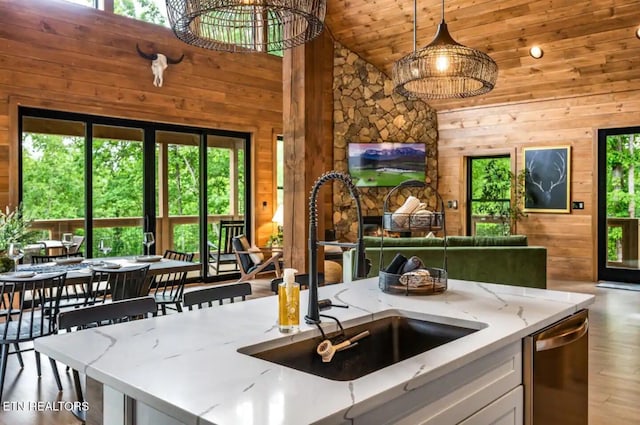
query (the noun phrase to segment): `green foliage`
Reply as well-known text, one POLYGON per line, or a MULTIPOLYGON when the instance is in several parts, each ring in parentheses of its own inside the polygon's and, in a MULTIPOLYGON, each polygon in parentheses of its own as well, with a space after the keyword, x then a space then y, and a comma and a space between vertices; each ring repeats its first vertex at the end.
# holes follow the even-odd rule
POLYGON ((196 224, 183 224, 181 225, 175 225, 174 230, 173 239, 174 249, 183 252, 198 252, 199 248, 198 244, 199 238, 198 232, 200 227, 196 224))
POLYGON ((502 224, 496 223, 478 223, 476 226, 476 236, 506 236, 510 235, 508 227, 506 230, 503 222, 502 224))
POLYGON ((24 209, 29 212, 30 217, 37 219, 45 218, 49 219, 78 218, 84 217, 84 139, 79 137, 53 136, 29 133, 23 139, 23 196, 24 209))
POLYGON ((127 217, 135 217, 142 216, 143 195, 142 191, 143 185, 143 147, 141 142, 103 139, 93 139, 93 202, 94 216, 104 218, 127 217))
POLYGON ((608 261, 618 261, 618 245, 622 238, 622 227, 614 227, 608 229, 607 252, 607 257, 608 261))
POLYGON ((144 247, 142 244, 142 238, 143 232, 141 227, 106 227, 104 228, 94 228, 93 253, 93 257, 100 257, 105 255, 98 250, 100 240, 104 240, 106 245, 113 249, 107 256, 115 256, 136 255, 143 254, 144 247))
POLYGON ((267 246, 270 247, 277 247, 282 246, 283 242, 283 228, 282 226, 278 226, 277 233, 275 234, 270 235, 267 241, 267 246))
POLYGON ((162 25, 166 25, 166 20, 164 15, 156 3, 151 0, 114 0, 114 13, 151 23, 162 25))
POLYGON ((472 160, 472 215, 485 215, 491 218, 497 218, 501 220, 501 225, 495 223, 492 225, 484 224, 481 231, 478 225, 475 231, 485 233, 482 235, 509 235, 513 226, 521 219, 526 216, 522 209, 525 194, 524 183, 526 175, 524 171, 516 175, 510 170, 510 160, 507 156, 502 158, 477 158, 472 160), (515 196, 511 199, 512 191, 515 196))
POLYGON ((20 205, 12 210, 7 206, 4 212, 0 210, 0 251, 4 251, 10 243, 18 242, 23 243, 30 243, 35 241, 35 234, 30 228, 31 222, 24 217, 22 205, 20 205))
POLYGON ((230 181, 230 150, 210 148, 207 150, 208 186, 207 190, 208 208, 209 214, 230 214, 230 201, 228 189, 223 186, 230 181))
MULTIPOLYGON (((606 138, 607 166, 606 182, 607 186, 607 217, 637 217, 636 206, 640 204, 640 167, 636 166, 640 163, 640 135, 613 135, 606 138), (629 188, 630 183, 629 173, 632 168, 634 169, 634 177, 633 181, 634 193, 630 193, 629 188), (630 206, 634 206, 634 212, 630 212, 630 206)), ((618 261, 618 246, 623 236, 621 227, 609 227, 608 232, 607 249, 608 261, 618 261)))
POLYGON ((387 170, 383 171, 371 169, 351 169, 350 174, 353 181, 356 186, 369 187, 375 187, 379 186, 386 187, 394 187, 407 180, 413 180, 424 181, 425 177, 424 172, 414 171, 405 171, 387 170))
MULTIPOLYGON (((510 161, 508 157, 503 158, 483 158, 473 159, 473 181, 472 194, 474 199, 489 200, 506 200, 510 199, 511 181, 510 161)), ((500 211, 493 211, 494 215, 500 211)))
POLYGON ((169 165, 168 174, 169 196, 169 214, 172 216, 189 215, 199 215, 199 148, 196 146, 189 146, 170 144, 168 147, 168 161, 169 165))
MULTIPOLYGON (((607 213, 607 217, 629 217, 629 205, 632 201, 636 205, 640 205, 640 194, 637 192, 632 195, 628 193, 629 179, 629 171, 631 167, 640 164, 640 147, 634 146, 630 150, 632 139, 631 135, 618 135, 614 136, 608 136, 606 141, 607 145, 607 213)), ((636 169, 635 174, 636 178, 634 182, 636 187, 640 187, 640 169, 636 169)), ((634 138, 640 141, 639 137, 634 138)))

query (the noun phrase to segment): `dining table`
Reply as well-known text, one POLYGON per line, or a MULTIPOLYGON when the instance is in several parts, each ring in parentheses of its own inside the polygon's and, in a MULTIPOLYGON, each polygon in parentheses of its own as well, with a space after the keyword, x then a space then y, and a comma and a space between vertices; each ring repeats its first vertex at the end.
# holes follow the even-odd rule
POLYGON ((196 271, 200 270, 201 265, 197 262, 190 262, 164 258, 152 255, 146 256, 127 256, 92 258, 64 258, 54 262, 39 264, 22 264, 18 266, 18 272, 33 272, 37 274, 67 272, 66 280, 67 284, 79 284, 85 282, 91 277, 93 268, 95 267, 119 269, 147 264, 150 266, 147 275, 152 276, 168 273, 196 271))

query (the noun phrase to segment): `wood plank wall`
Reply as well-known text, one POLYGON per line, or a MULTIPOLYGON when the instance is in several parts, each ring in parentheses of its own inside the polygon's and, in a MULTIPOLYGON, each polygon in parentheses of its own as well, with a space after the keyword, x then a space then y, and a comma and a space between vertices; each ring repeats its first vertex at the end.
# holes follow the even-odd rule
POLYGON ((523 168, 522 147, 570 145, 572 150, 571 177, 571 199, 585 202, 585 210, 574 210, 569 214, 530 213, 518 226, 518 233, 528 235, 530 245, 540 245, 548 248, 548 277, 555 279, 578 280, 596 280, 596 227, 597 203, 596 199, 597 181, 597 129, 638 125, 640 121, 640 88, 627 91, 570 97, 559 99, 519 102, 496 106, 483 106, 438 112, 439 136, 439 189, 445 200, 460 200, 459 210, 447 210, 447 225, 449 234, 464 234, 463 215, 465 211, 463 161, 465 156, 488 155, 496 153, 510 153, 516 157, 517 171, 523 168))
POLYGON ((254 167, 252 193, 258 244, 263 244, 274 229, 271 220, 275 210, 273 155, 275 135, 282 134, 282 59, 271 55, 222 53, 191 47, 177 40, 170 29, 58 0, 1 0, 0 5, 0 207, 17 202, 17 109, 18 105, 201 127, 249 132, 252 136, 254 167), (149 62, 136 53, 136 42, 145 52, 158 51, 173 57, 185 56, 183 63, 169 66, 164 75, 164 88, 155 88, 149 62))

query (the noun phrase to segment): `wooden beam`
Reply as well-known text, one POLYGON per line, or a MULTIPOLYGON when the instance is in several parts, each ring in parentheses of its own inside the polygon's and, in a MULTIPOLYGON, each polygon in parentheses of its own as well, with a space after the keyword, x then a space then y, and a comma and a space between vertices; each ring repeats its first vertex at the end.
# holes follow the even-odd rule
MULTIPOLYGON (((309 192, 316 179, 324 172, 332 169, 332 115, 333 101, 332 94, 333 42, 325 31, 312 42, 286 51, 283 59, 284 167, 284 224, 283 229, 285 266, 297 269, 301 273, 308 270, 307 256, 309 213, 309 192)), ((324 235, 324 224, 321 218, 317 229, 321 240, 324 235)), ((319 205, 324 204, 324 198, 319 198, 319 205)))
POLYGON ((113 14, 114 10, 114 0, 103 0, 104 8, 105 11, 112 12, 113 14))

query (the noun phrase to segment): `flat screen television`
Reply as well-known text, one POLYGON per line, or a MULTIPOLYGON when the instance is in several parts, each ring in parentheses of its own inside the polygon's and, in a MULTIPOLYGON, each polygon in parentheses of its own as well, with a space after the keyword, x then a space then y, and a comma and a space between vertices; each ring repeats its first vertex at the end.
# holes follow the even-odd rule
POLYGON ((348 169, 351 177, 356 186, 365 187, 393 187, 407 180, 414 180, 425 181, 426 159, 426 145, 422 143, 348 143, 348 169))

